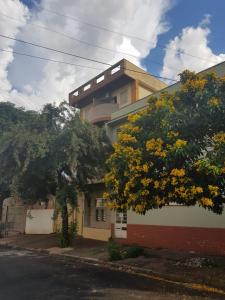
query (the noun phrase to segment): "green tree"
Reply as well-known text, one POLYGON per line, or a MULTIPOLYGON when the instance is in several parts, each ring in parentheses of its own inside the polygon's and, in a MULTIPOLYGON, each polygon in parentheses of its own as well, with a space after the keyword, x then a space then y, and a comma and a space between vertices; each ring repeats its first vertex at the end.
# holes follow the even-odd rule
POLYGON ((62 220, 62 236, 61 243, 63 247, 69 246, 68 221, 68 203, 72 206, 76 206, 77 195, 79 191, 86 191, 88 182, 104 173, 104 158, 109 148, 107 139, 105 133, 101 130, 89 124, 81 122, 77 110, 70 107, 65 103, 62 103, 58 106, 47 104, 40 113, 23 111, 26 116, 20 122, 10 125, 0 136, 0 186, 6 185, 11 194, 19 196, 27 203, 34 203, 38 201, 47 201, 50 194, 55 195, 57 203, 60 208, 62 220))
POLYGON ((173 202, 185 205, 193 205, 197 204, 216 213, 222 213, 225 196, 225 112, 225 78, 220 78, 213 74, 208 74, 200 76, 186 70, 181 75, 181 85, 178 91, 174 93, 161 93, 159 97, 150 97, 148 108, 136 114, 130 116, 127 124, 122 127, 118 136, 118 142, 114 144, 114 152, 108 160, 109 171, 105 179, 108 191, 105 196, 109 198, 109 204, 111 208, 125 210, 130 208, 143 215, 149 209, 159 208, 173 202))

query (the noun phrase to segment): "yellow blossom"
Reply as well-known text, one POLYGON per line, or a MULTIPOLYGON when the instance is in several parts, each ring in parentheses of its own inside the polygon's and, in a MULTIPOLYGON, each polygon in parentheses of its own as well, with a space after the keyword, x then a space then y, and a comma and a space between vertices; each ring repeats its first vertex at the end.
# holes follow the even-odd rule
POLYGON ((208 185, 208 189, 209 189, 211 195, 216 197, 217 196, 219 195, 219 187, 211 185, 208 185))
POLYGON ((172 177, 171 180, 171 184, 174 186, 178 184, 177 178, 176 177, 172 177))
POLYGON ((116 209, 117 207, 116 201, 109 201, 111 202, 107 202, 107 205, 109 209, 116 209))
POLYGON ((128 120, 133 123, 135 123, 141 116, 141 115, 137 113, 138 114, 132 114, 128 116, 128 120))
POLYGON ((213 141, 219 144, 225 143, 225 133, 221 131, 222 132, 220 132, 216 134, 212 137, 213 141))
POLYGON ((136 194, 132 193, 131 192, 128 196, 128 202, 132 202, 136 201, 137 197, 136 194))
POLYGON ((103 198, 108 199, 110 195, 109 194, 108 192, 104 192, 103 194, 103 198))
POLYGON ((160 198, 159 196, 155 196, 154 199, 154 203, 158 206, 165 204, 165 198, 164 197, 160 198))
POLYGON ((149 178, 143 178, 141 181, 142 185, 145 187, 149 186, 149 184, 150 184, 152 180, 149 178))
POLYGON ((129 134, 123 133, 119 133, 118 136, 119 141, 126 143, 132 142, 130 143, 132 143, 137 141, 135 137, 129 134))
POLYGON ((157 108, 161 108, 166 106, 166 101, 163 99, 157 99, 157 101, 155 103, 155 107, 157 108))
POLYGON ((155 139, 153 138, 149 140, 146 143, 146 148, 149 152, 150 151, 158 149, 161 149, 163 142, 161 139, 155 139))
POLYGON ((145 209, 144 205, 139 204, 135 206, 135 212, 138 213, 143 213, 145 209))
POLYGON ((181 177, 185 176, 185 170, 183 169, 172 169, 170 173, 172 176, 181 177))
POLYGON ((162 139, 159 138, 155 139, 153 138, 149 140, 146 143, 146 148, 149 152, 150 151, 154 152, 155 155, 161 157, 166 157, 167 153, 166 150, 162 150, 162 147, 163 143, 162 139))
POLYGON ((168 181, 165 179, 164 179, 160 181, 160 190, 164 190, 168 181))
POLYGON ((157 180, 155 181, 154 182, 154 188, 157 189, 160 187, 160 184, 158 180, 157 180))
POLYGON ((204 197, 203 196, 200 200, 200 204, 204 206, 211 207, 213 206, 213 202, 212 199, 204 197))
POLYGON ((142 167, 144 172, 147 173, 149 169, 148 165, 146 164, 145 163, 142 167))
POLYGON ((187 142, 187 141, 180 139, 178 139, 175 143, 175 145, 174 143, 175 148, 181 148, 185 146, 186 146, 187 142))
POLYGON ((190 92, 190 88, 192 89, 199 90, 203 90, 205 86, 206 82, 206 79, 200 78, 199 79, 191 80, 191 79, 186 82, 182 89, 185 92, 190 92))
POLYGON ((197 186, 192 186, 191 189, 192 194, 194 195, 203 193, 203 188, 198 186, 196 187, 197 186))
POLYGON ((125 131, 135 133, 139 133, 137 132, 141 131, 141 128, 137 126, 133 126, 132 124, 127 123, 123 125, 119 128, 124 132, 125 131))
POLYGON ((149 195, 149 191, 147 190, 142 190, 141 193, 142 196, 146 196, 149 195))
POLYGON ((213 107, 217 107, 221 104, 221 100, 215 97, 212 97, 208 102, 209 106, 213 107))
POLYGON ((167 133, 168 138, 171 138, 176 137, 180 134, 178 132, 170 131, 167 133))

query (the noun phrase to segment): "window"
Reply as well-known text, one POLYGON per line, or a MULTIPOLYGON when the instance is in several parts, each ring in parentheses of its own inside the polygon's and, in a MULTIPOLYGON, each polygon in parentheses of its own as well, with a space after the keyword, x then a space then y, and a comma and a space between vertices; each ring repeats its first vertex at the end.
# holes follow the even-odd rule
POLYGON ((73 93, 74 96, 78 96, 79 95, 79 91, 78 90, 73 93))
POLYGON ((121 65, 117 66, 111 70, 111 75, 115 74, 116 72, 120 71, 121 67, 119 66, 121 65))
POLYGON ((104 75, 101 76, 96 79, 96 82, 97 84, 103 81, 105 77, 104 75))
POLYGON ((128 224, 127 223, 127 212, 122 212, 116 211, 116 223, 128 224))
POLYGON ((97 198, 96 201, 96 221, 99 222, 106 222, 106 199, 102 198, 97 198))
POLYGON ((96 208, 96 221, 99 222, 106 222, 106 212, 104 208, 96 208))
POLYGON ((121 91, 120 94, 120 106, 123 106, 127 104, 128 102, 128 92, 126 88, 125 90, 121 91))
POLYGON ((91 84, 86 84, 88 85, 84 86, 83 91, 85 91, 91 88, 91 84))

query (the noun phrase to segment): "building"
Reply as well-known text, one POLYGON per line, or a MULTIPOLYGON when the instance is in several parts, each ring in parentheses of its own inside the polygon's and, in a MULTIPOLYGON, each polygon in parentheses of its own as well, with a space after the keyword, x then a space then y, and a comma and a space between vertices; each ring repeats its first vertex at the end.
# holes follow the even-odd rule
MULTIPOLYGON (((70 105, 79 108, 81 119, 88 121, 98 126, 102 126, 111 120, 112 114, 130 105, 135 103, 142 98, 166 87, 166 84, 155 78, 138 67, 124 59, 73 91, 69 95, 69 101, 70 105)), ((76 213, 76 217, 78 221, 79 232, 83 237, 103 240, 107 240, 111 235, 111 211, 105 206, 105 202, 102 198, 104 190, 104 184, 101 182, 89 185, 90 195, 88 199, 81 195, 78 200, 78 205, 79 209, 76 213)))
POLYGON ((57 220, 54 220, 55 200, 53 196, 50 196, 47 202, 45 201, 31 205, 27 205, 20 199, 15 197, 11 197, 4 199, 2 208, 1 223, 6 225, 10 227, 8 234, 12 235, 17 234, 49 234, 55 232, 57 228, 57 220))
MULTIPOLYGON (((110 212, 104 205, 104 199, 101 198, 104 188, 103 182, 91 186, 91 198, 87 201, 81 196, 79 199, 79 205, 80 209, 77 216, 80 227, 80 234, 85 237, 97 239, 106 240, 111 236, 121 243, 130 244, 136 244, 148 247, 159 248, 167 248, 225 255, 225 221, 224 214, 220 216, 214 214, 196 206, 188 207, 173 205, 167 206, 161 209, 149 211, 145 216, 139 215, 132 211, 126 213, 110 212)), ((119 127, 127 121, 127 116, 140 110, 147 106, 148 96, 153 93, 156 97, 162 90, 173 92, 179 89, 180 82, 167 87, 160 81, 145 73, 144 71, 124 59, 112 67, 69 94, 70 104, 79 108, 81 112, 81 118, 100 126, 105 124, 108 134, 112 141, 116 140, 117 131, 119 127)), ((210 72, 214 72, 221 76, 225 76, 225 62, 205 70, 200 73, 210 72)))

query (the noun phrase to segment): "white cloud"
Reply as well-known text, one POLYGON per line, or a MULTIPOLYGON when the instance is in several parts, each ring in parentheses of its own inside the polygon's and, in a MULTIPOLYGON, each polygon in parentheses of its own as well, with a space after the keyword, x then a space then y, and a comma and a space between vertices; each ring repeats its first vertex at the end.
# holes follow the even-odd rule
MULTIPOLYGON (((100 30, 46 11, 34 9, 30 12, 19 0, 5 0, 0 2, 0 12, 19 20, 20 22, 13 21, 1 16, 0 27, 0 32, 4 34, 62 50, 79 55, 110 63, 114 63, 124 57, 137 64, 141 65, 141 59, 145 58, 156 45, 158 36, 168 30, 168 25, 165 21, 165 15, 172 6, 172 0, 116 0, 112 1, 98 0, 41 0, 41 7, 80 19, 85 22, 108 28, 113 31, 124 32, 124 36, 118 35, 112 32, 100 30), (37 23, 50 29, 61 32, 96 45, 132 54, 134 56, 127 56, 120 53, 115 53, 101 49, 88 46, 32 25, 33 23, 37 23), (139 37, 150 42, 149 43, 126 36, 126 34, 139 37)), ((6 53, 0 52, 1 67, 0 72, 0 91, 5 100, 13 101, 17 104, 36 109, 48 102, 54 101, 58 102, 68 97, 68 93, 87 80, 96 75, 99 71, 37 60, 6 53)), ((9 48, 17 51, 82 65, 94 66, 105 70, 106 66, 90 62, 18 43, 14 43, 0 38, 0 48, 9 48)))
MULTIPOLYGON (((22 26, 24 26, 28 17, 28 10, 20 2, 8 1, 2 1, 0 4, 0 12, 4 14, 10 15, 13 10, 15 14, 15 17, 21 19, 17 24, 13 23, 6 24, 2 18, 0 22, 0 33, 14 37, 16 36, 22 26)), ((7 77, 8 75, 8 65, 12 62, 14 58, 12 53, 0 51, 0 84, 1 92, 6 92, 10 90, 11 86, 10 82, 7 77)), ((0 41, 0 47, 10 51, 14 48, 15 43, 14 41, 1 38, 0 41)))
POLYGON ((225 60, 225 54, 222 53, 217 55, 212 50, 209 45, 209 41, 208 41, 210 33, 209 25, 210 23, 210 16, 206 15, 204 19, 201 22, 198 27, 187 27, 183 29, 180 35, 176 37, 168 43, 163 63, 164 63, 162 70, 160 75, 166 77, 171 78, 178 79, 177 71, 173 69, 175 65, 177 69, 183 70, 188 69, 197 72, 212 66, 225 60))

